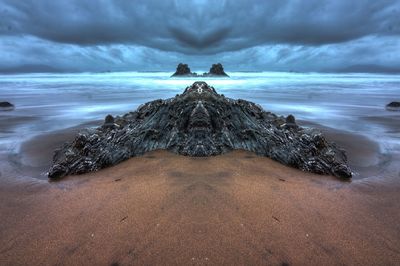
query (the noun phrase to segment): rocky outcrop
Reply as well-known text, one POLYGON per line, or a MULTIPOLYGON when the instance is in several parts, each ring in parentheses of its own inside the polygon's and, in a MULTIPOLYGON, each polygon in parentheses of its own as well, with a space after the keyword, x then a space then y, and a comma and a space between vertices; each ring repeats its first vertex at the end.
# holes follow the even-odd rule
POLYGON ((192 73, 188 65, 187 64, 179 63, 177 67, 176 71, 172 76, 172 77, 177 76, 187 76, 192 74, 192 73))
POLYGON ((282 117, 263 110, 259 105, 248 101, 231 99, 217 93, 214 88, 203 82, 195 82, 182 93, 173 98, 162 100, 161 99, 146 103, 133 112, 118 117, 107 116, 104 125, 95 129, 89 129, 78 134, 71 143, 67 143, 60 149, 55 152, 53 164, 47 175, 51 178, 57 178, 72 174, 80 174, 101 169, 146 152, 158 149, 165 149, 175 153, 190 156, 209 156, 221 154, 237 149, 244 149, 273 159, 284 164, 306 171, 321 174, 328 174, 343 178, 350 178, 352 174, 347 164, 345 152, 329 141, 318 131, 297 126, 294 116, 282 117))
POLYGON ((392 102, 386 105, 386 109, 390 111, 400 111, 400 102, 392 102))
POLYGON ((211 68, 210 67, 209 75, 218 76, 228 76, 224 71, 223 67, 221 63, 216 63, 218 64, 213 64, 211 68))
POLYGON ((229 77, 224 71, 223 67, 221 63, 215 64, 213 64, 208 73, 206 72, 202 74, 197 74, 196 72, 192 72, 187 64, 179 63, 176 72, 170 77, 229 77))
POLYGON ((12 104, 8 102, 0 102, 0 111, 10 111, 14 110, 15 106, 12 104))

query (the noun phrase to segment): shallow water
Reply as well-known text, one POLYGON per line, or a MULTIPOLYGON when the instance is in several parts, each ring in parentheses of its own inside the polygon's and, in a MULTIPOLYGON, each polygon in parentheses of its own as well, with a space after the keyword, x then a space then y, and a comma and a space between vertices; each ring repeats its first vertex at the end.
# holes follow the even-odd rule
MULTIPOLYGON (((148 73, 126 72, 114 73, 47 74, 0 75, 0 101, 8 101, 16 105, 15 111, 0 112, 0 150, 5 151, 17 150, 22 141, 40 134, 77 125, 85 122, 102 119, 108 114, 119 115, 135 109, 141 104, 154 99, 173 97, 199 78, 170 78, 171 73, 163 72, 148 73)), ((250 73, 230 73, 230 79, 208 78, 201 79, 215 87, 218 92, 233 98, 241 98, 258 103, 265 109, 281 115, 294 114, 297 119, 304 120, 341 130, 364 135, 379 142, 381 149, 390 153, 400 149, 400 113, 385 111, 385 105, 389 102, 400 99, 400 75, 361 74, 273 73, 274 72, 250 73)))

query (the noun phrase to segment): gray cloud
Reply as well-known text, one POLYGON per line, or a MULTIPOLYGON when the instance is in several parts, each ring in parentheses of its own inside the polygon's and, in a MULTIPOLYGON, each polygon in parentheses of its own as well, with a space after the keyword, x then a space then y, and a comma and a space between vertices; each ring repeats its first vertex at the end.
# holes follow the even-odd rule
POLYGON ((316 0, 302 1, 233 1, 148 1, 100 1, 78 0, 62 1, 28 0, 22 1, 6 0, 2 2, 1 15, 1 34, 6 35, 26 34, 56 42, 83 45, 116 44, 136 44, 164 50, 186 53, 214 53, 237 50, 267 43, 317 45, 343 42, 370 35, 379 35, 383 36, 400 34, 400 4, 396 1, 385 0, 377 1, 349 1, 345 0, 325 1, 316 0))
POLYGON ((330 1, 312 0, 304 1, 294 0, 290 1, 272 0, 268 1, 248 0, 215 1, 209 0, 177 1, 147 0, 125 1, 121 0, 109 1, 71 0, 67 1, 37 0, 16 1, 12 0, 0 0, 0 46, 2 58, 0 69, 15 68, 24 65, 33 66, 46 65, 56 69, 83 71, 88 70, 93 71, 110 68, 118 70, 143 70, 151 63, 160 69, 169 69, 175 64, 183 60, 199 68, 205 68, 215 61, 221 61, 243 70, 283 70, 296 69, 304 71, 317 71, 346 69, 362 69, 367 65, 371 69, 400 69, 400 65, 392 58, 399 59, 396 53, 400 47, 400 2, 393 0, 374 1, 370 0, 335 0, 330 1))

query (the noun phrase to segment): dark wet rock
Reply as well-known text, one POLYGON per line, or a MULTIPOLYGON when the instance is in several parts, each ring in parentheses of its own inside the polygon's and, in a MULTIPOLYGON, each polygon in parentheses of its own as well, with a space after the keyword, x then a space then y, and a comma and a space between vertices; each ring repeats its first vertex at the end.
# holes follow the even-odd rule
POLYGON ((109 114, 109 116, 108 114, 105 118, 105 122, 103 123, 108 124, 114 124, 114 117, 113 116, 109 114))
POLYGON ((210 67, 209 75, 218 76, 228 76, 224 71, 223 67, 221 63, 216 63, 218 64, 213 64, 211 68, 210 67))
POLYGON ((290 115, 287 116, 285 122, 284 126, 287 127, 291 128, 295 128, 298 127, 296 123, 295 118, 294 116, 290 114, 290 115))
MULTIPOLYGON (((263 110, 259 105, 242 99, 231 99, 217 93, 214 88, 203 82, 195 82, 181 94, 169 99, 152 101, 144 104, 135 111, 121 116, 117 116, 114 120, 115 127, 101 127, 94 129, 88 129, 78 134, 72 143, 67 143, 55 153, 52 166, 48 174, 51 179, 71 174, 79 174, 95 171, 156 149, 165 149, 175 153, 190 156, 209 156, 221 154, 237 149, 242 149, 266 156, 284 164, 306 171, 321 174, 330 174, 338 177, 351 178, 351 172, 347 164, 347 159, 344 151, 338 148, 334 143, 328 142, 320 132, 315 130, 298 126, 285 126, 285 124, 296 124, 293 115, 285 118, 263 110)), ((112 122, 111 118, 107 117, 106 122, 112 122)))
POLYGON ((386 109, 390 111, 400 111, 400 102, 392 102, 386 105, 386 109))
POLYGON ((109 114, 109 115, 106 116, 105 119, 103 126, 104 127, 106 127, 111 128, 116 126, 114 119, 114 117, 113 116, 109 114))
POLYGON ((289 114, 286 118, 286 123, 289 124, 296 124, 295 119, 295 117, 294 116, 290 114, 290 116, 289 114))
POLYGON ((14 110, 15 106, 12 104, 8 102, 0 102, 0 111, 9 111, 14 110))
POLYGON ((176 72, 171 76, 185 76, 190 75, 192 74, 190 69, 188 65, 187 64, 179 63, 177 67, 176 72))
POLYGON ((218 76, 225 77, 229 77, 224 71, 223 67, 221 63, 215 64, 212 65, 209 72, 205 72, 202 74, 197 74, 196 72, 192 72, 187 64, 179 63, 176 72, 170 77, 213 77, 218 76))

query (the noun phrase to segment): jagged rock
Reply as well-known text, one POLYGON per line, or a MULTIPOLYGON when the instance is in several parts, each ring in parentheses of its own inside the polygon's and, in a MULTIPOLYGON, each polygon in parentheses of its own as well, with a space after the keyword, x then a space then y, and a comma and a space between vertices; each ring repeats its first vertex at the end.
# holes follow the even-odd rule
POLYGON ((296 124, 293 115, 286 118, 265 111, 257 104, 240 99, 231 99, 217 93, 214 88, 203 82, 196 82, 180 94, 171 99, 151 101, 139 107, 137 111, 116 117, 114 121, 115 127, 100 127, 96 129, 89 129, 78 134, 73 142, 67 143, 55 153, 52 166, 48 174, 51 179, 71 174, 80 174, 101 169, 146 152, 158 149, 165 149, 180 154, 190 156, 210 156, 225 153, 235 149, 244 149, 273 159, 284 164, 306 171, 322 174, 329 174, 344 178, 350 178, 352 174, 347 164, 346 154, 333 143, 327 141, 321 133, 315 130, 303 128, 297 126, 285 126, 285 124, 296 124))
POLYGON ((190 69, 188 65, 187 64, 179 63, 177 67, 176 72, 171 76, 185 76, 190 75, 192 74, 190 69))
POLYGON ((392 102, 386 105, 386 109, 390 111, 400 111, 400 102, 392 102))
POLYGON ((15 106, 12 104, 8 102, 0 102, 0 111, 10 111, 14 110, 15 106))
POLYGON ((223 67, 221 63, 216 63, 218 64, 213 64, 209 71, 209 75, 218 76, 228 76, 224 71, 223 67))
POLYGON ((114 123, 114 118, 113 116, 109 114, 109 115, 106 116, 105 119, 103 126, 103 127, 107 127, 106 128, 108 127, 111 128, 116 126, 115 121, 114 123))
POLYGON ((298 127, 296 123, 295 118, 294 116, 290 114, 290 116, 289 114, 286 118, 285 124, 284 124, 285 126, 291 128, 289 127, 293 128, 298 127))
POLYGON ((105 122, 103 123, 108 124, 114 124, 114 117, 113 116, 109 114, 109 116, 108 114, 105 118, 105 122))

